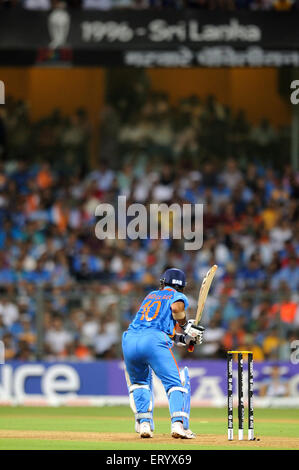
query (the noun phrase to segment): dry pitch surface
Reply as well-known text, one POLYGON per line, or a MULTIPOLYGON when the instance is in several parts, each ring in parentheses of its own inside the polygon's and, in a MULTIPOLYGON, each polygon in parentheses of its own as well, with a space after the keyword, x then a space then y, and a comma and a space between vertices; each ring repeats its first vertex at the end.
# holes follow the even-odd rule
POLYGON ((268 409, 255 411, 255 432, 257 439, 253 442, 236 440, 228 443, 226 436, 226 409, 192 409, 191 429, 198 434, 195 440, 175 440, 170 437, 169 429, 168 409, 155 409, 155 417, 156 431, 153 439, 141 439, 133 430, 133 417, 131 411, 126 407, 84 408, 48 408, 0 407, 0 449, 97 449, 120 450, 145 449, 149 450, 172 449, 265 449, 299 449, 299 410, 280 410, 268 409))

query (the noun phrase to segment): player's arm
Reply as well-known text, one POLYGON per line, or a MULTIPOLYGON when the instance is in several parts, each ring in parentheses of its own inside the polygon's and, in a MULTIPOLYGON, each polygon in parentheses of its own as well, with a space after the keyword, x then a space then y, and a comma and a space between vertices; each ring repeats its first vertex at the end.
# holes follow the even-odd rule
POLYGON ((185 309, 185 305, 183 301, 180 300, 175 302, 171 305, 172 315, 174 319, 178 323, 180 327, 183 327, 187 322, 185 309))
POLYGON ((171 305, 172 315, 174 319, 184 331, 184 334, 176 335, 175 340, 176 344, 181 344, 188 345, 191 341, 197 344, 201 344, 203 339, 203 335, 204 327, 193 324, 195 320, 189 320, 187 321, 184 302, 180 300, 175 302, 171 305))

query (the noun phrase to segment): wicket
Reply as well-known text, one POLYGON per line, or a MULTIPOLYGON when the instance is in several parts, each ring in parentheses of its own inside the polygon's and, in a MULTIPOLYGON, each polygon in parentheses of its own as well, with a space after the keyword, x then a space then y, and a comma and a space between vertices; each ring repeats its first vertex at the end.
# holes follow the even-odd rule
POLYGON ((227 406, 228 410, 228 440, 233 440, 233 355, 238 354, 238 439, 243 441, 244 431, 244 403, 243 380, 243 354, 248 354, 248 440, 254 440, 254 428, 253 405, 253 353, 250 351, 227 351, 227 378, 228 398, 228 402, 227 406))

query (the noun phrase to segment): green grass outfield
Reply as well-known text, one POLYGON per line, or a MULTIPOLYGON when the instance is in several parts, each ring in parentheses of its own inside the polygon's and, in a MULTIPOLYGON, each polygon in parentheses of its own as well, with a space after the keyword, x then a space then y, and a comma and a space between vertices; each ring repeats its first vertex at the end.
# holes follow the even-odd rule
MULTIPOLYGON (((239 443, 238 441, 228 442, 226 438, 227 430, 226 409, 220 408, 193 408, 191 418, 191 428, 198 435, 196 440, 175 440, 170 438, 170 424, 168 408, 156 408, 155 413, 155 420, 156 430, 154 439, 141 440, 134 430, 134 422, 133 415, 129 407, 61 407, 57 408, 45 407, 0 407, 0 450, 33 449, 93 449, 122 450, 143 449, 152 450, 167 449, 171 450, 186 449, 262 449, 280 448, 287 449, 299 449, 299 410, 287 409, 255 409, 255 434, 259 441, 250 442, 244 441, 239 443)), ((237 410, 235 410, 235 434, 237 437, 237 410)), ((245 437, 247 430, 245 421, 245 437)))

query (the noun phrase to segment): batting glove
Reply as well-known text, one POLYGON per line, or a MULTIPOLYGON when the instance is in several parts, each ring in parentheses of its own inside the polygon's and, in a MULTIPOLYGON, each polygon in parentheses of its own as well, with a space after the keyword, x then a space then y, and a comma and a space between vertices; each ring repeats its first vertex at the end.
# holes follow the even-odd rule
POLYGON ((186 346, 186 342, 185 341, 186 335, 184 334, 176 334, 173 339, 173 340, 177 346, 183 347, 186 346))
POLYGON ((206 329, 202 326, 194 324, 195 320, 191 319, 192 320, 188 320, 188 321, 182 328, 185 334, 185 342, 188 346, 191 341, 195 344, 201 344, 203 341, 203 333, 206 329))

